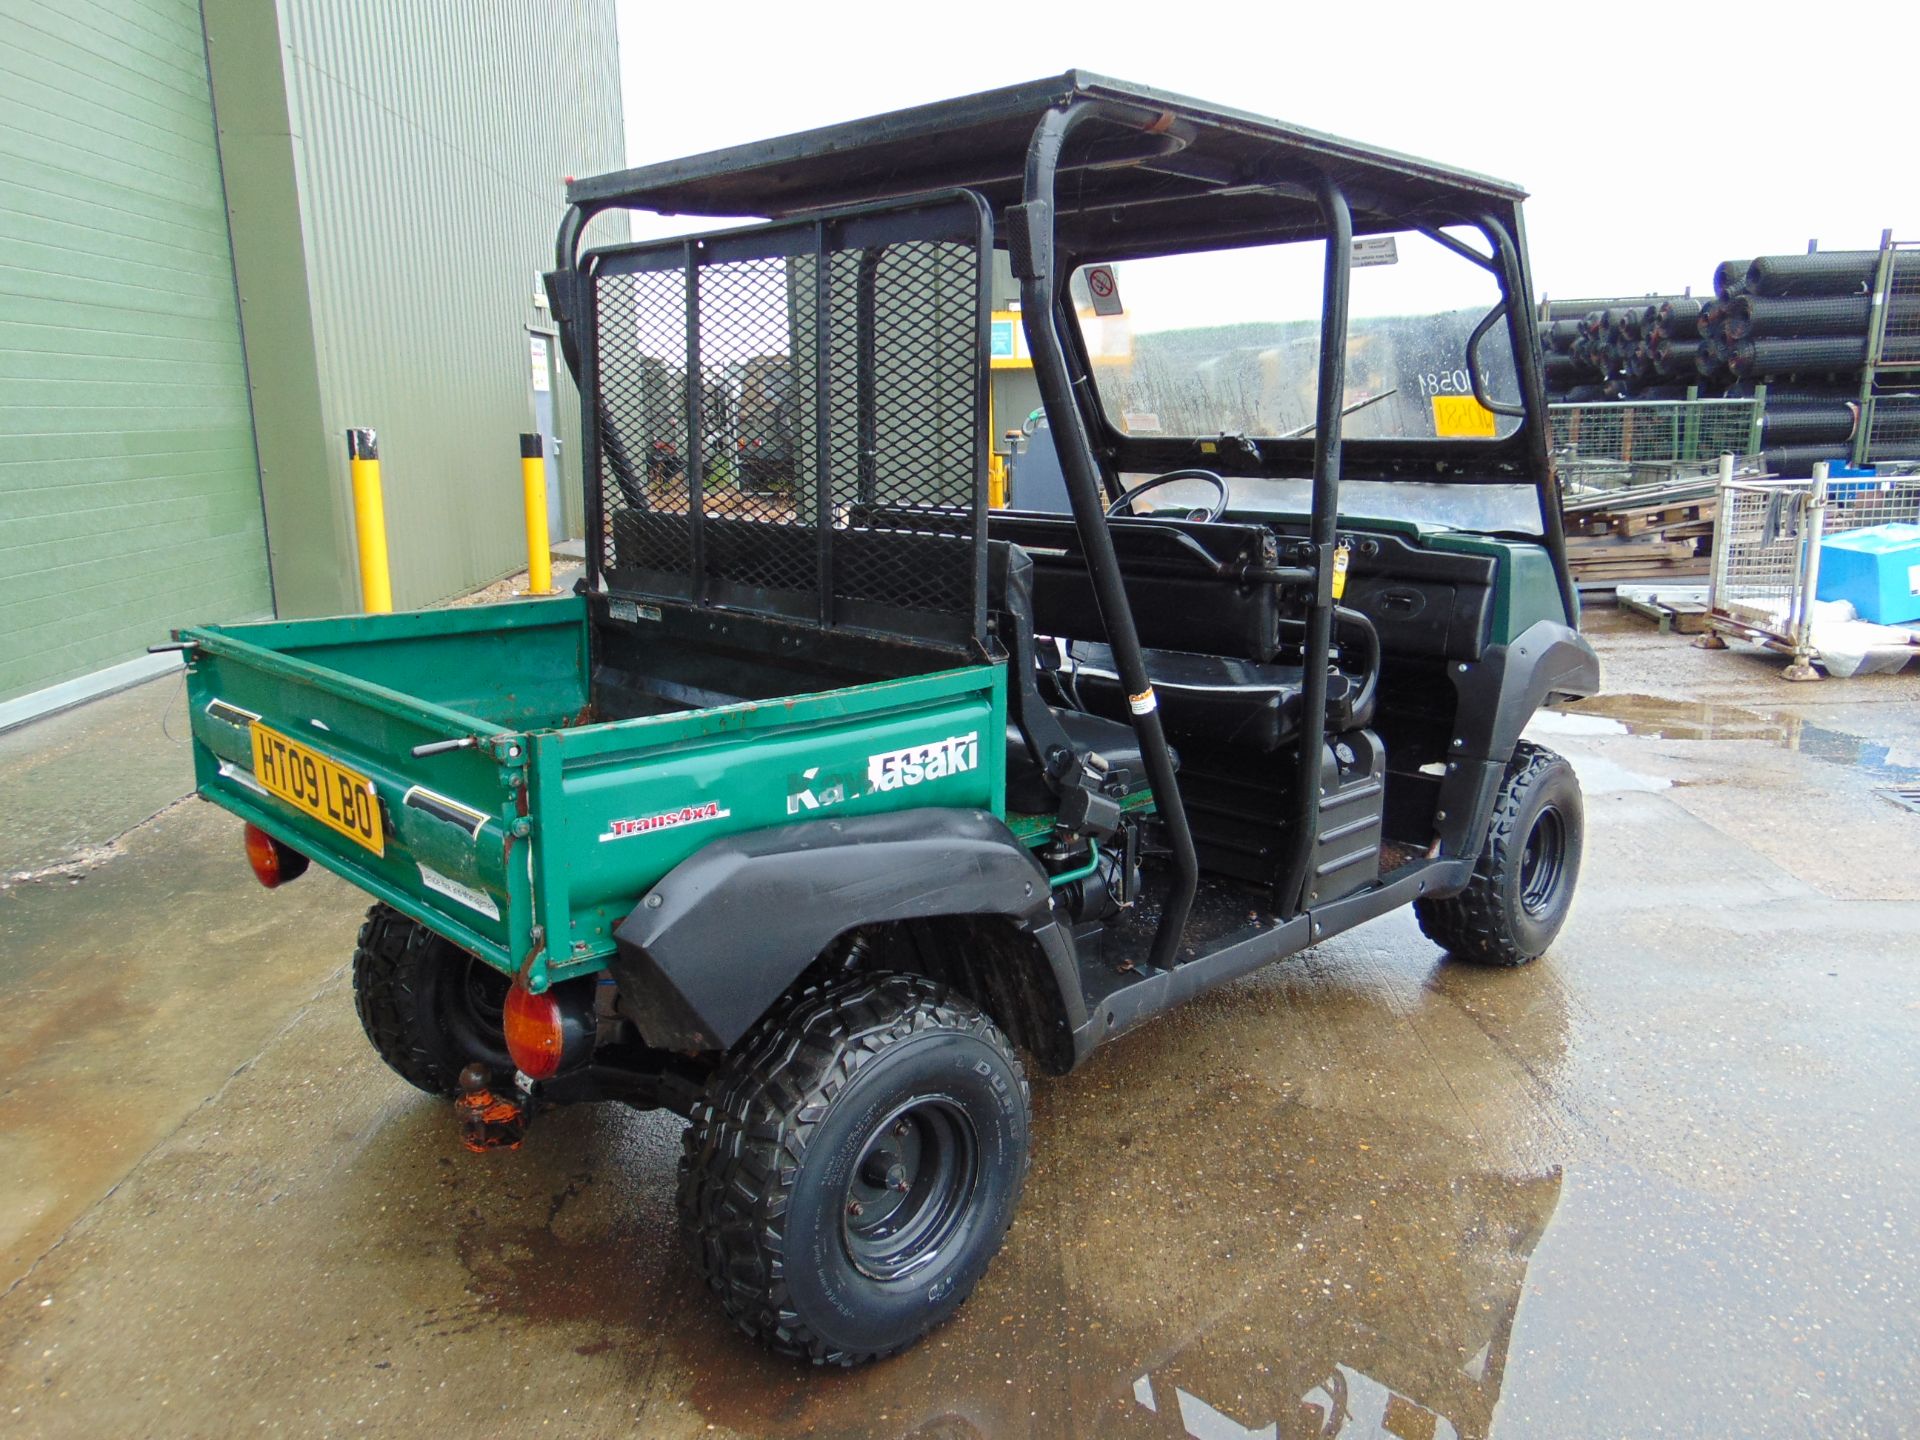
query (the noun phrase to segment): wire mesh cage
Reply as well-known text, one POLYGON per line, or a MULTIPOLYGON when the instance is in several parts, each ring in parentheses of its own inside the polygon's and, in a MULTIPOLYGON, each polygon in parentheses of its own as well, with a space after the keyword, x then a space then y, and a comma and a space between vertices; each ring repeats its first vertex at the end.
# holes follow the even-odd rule
POLYGON ((591 258, 594 289, 591 394, 597 409, 598 559, 609 590, 745 610, 956 645, 984 638, 987 324, 986 218, 972 201, 953 201, 598 252, 591 258))
POLYGON ((1668 401, 1570 403, 1549 405, 1551 444, 1563 487, 1571 491, 1612 489, 1655 483, 1711 465, 1723 453, 1743 454, 1753 449, 1759 402, 1743 398, 1668 401))
POLYGON ((1800 629, 1806 594, 1804 581, 1811 542, 1811 480, 1740 480, 1721 483, 1709 593, 1709 612, 1730 621, 1753 638, 1762 636, 1778 644, 1792 646, 1800 629))
POLYGON ((1888 242, 1885 284, 1880 316, 1881 326, 1875 358, 1878 367, 1920 369, 1920 242, 1888 242))
POLYGON ((1920 455, 1920 393, 1876 394, 1868 398, 1865 414, 1866 437, 1863 458, 1867 465, 1893 460, 1908 460, 1920 455))
POLYGON ((1708 602, 1713 627, 1791 654, 1803 662, 1815 653, 1811 633, 1822 540, 1838 533, 1898 522, 1920 523, 1920 478, 1818 477, 1810 479, 1722 480, 1708 602))

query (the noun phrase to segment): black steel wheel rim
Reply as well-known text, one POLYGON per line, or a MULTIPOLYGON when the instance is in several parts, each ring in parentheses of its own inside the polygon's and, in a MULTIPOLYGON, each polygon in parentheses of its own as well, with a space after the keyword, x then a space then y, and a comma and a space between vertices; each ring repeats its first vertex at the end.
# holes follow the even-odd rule
POLYGON ((979 1182, 979 1143, 972 1123, 959 1103, 942 1096, 920 1096, 899 1105, 869 1132, 848 1181, 842 1216, 843 1240, 850 1260, 861 1273, 880 1281, 899 1280, 931 1264, 947 1253, 971 1222, 972 1201, 979 1182))
POLYGON ((508 978, 478 958, 468 956, 459 972, 443 990, 441 1022, 444 1029, 470 1058, 496 1059, 505 1055, 504 1024, 504 1005, 510 985, 508 978))
POLYGON ((1529 830, 1522 858, 1520 877, 1520 898, 1523 909, 1536 918, 1550 913, 1557 903, 1566 866, 1567 834, 1566 821, 1557 807, 1548 805, 1540 811, 1529 830))

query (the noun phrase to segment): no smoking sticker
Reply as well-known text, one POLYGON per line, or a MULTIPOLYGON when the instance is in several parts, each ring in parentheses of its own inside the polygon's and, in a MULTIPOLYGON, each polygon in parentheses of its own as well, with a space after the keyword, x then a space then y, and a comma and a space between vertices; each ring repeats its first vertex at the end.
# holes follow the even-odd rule
POLYGON ((1083 272, 1095 315, 1116 316, 1125 313, 1118 294, 1114 269, 1108 265, 1094 265, 1086 268, 1083 272))

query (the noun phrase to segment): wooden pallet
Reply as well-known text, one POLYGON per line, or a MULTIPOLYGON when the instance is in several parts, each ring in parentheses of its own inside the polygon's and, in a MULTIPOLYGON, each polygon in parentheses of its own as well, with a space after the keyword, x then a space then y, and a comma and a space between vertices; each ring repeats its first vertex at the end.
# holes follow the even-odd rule
POLYGON ((1621 582, 1704 576, 1707 572, 1718 502, 1711 482, 1692 482, 1632 488, 1606 494, 1584 496, 1568 503, 1565 509, 1570 567, 1583 590, 1604 589, 1621 582))

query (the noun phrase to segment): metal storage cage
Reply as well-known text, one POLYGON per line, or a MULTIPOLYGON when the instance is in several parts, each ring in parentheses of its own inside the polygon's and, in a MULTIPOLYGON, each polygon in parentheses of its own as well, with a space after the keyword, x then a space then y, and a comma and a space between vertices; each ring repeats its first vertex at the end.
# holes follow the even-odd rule
POLYGON ((1824 536, 1896 522, 1920 523, 1920 477, 1829 477, 1824 463, 1810 479, 1734 479, 1723 469, 1720 487, 1716 539, 1708 592, 1708 633, 1700 643, 1723 645, 1720 634, 1747 640, 1793 657, 1785 678, 1801 680, 1818 678, 1810 663, 1817 653, 1810 636, 1818 580, 1820 547, 1824 536))
POLYGON ((1888 231, 1882 237, 1880 259, 1875 277, 1867 359, 1863 372, 1860 396, 1862 423, 1858 426, 1852 459, 1855 467, 1865 467, 1890 458, 1906 459, 1920 454, 1920 241, 1896 242, 1888 231))

